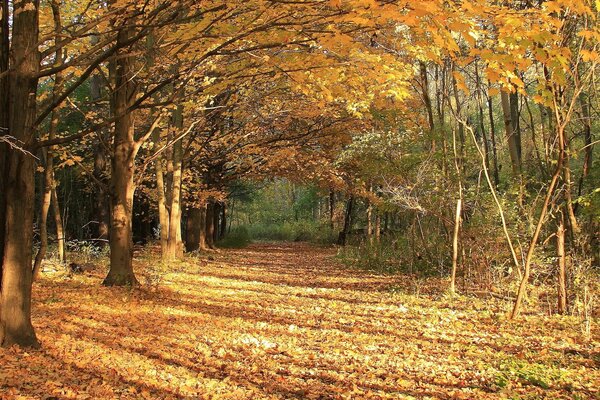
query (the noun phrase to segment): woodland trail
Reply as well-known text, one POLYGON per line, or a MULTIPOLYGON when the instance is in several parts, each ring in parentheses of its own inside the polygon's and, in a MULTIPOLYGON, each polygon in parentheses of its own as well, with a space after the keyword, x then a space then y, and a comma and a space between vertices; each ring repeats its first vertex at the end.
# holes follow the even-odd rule
POLYGON ((343 268, 333 257, 336 251, 302 244, 256 244, 242 250, 226 250, 162 267, 153 254, 141 254, 135 261, 142 288, 132 290, 99 286, 105 269, 71 277, 59 275, 44 277, 34 288, 34 322, 42 343, 42 350, 0 349, 0 391, 2 399, 111 399, 115 398, 288 399, 512 398, 595 398, 599 379, 597 346, 583 340, 567 318, 526 316, 518 325, 504 320, 505 304, 464 297, 450 299, 432 289, 441 282, 419 283, 410 278, 375 275, 343 268))

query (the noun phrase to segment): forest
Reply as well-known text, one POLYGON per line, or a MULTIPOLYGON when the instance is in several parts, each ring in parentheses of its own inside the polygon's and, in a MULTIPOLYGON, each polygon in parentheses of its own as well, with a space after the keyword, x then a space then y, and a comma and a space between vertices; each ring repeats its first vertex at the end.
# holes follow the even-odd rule
POLYGON ((600 170, 594 152, 599 140, 600 0, 153 0, 0 0, 0 399, 406 399, 588 399, 600 397, 600 170))

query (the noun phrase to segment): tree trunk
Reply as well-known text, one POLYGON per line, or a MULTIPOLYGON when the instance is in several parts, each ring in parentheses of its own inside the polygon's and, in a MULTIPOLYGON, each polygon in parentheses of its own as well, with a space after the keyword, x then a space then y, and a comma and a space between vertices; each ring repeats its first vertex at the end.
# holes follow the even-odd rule
MULTIPOLYGON (((373 208, 372 204, 370 200, 368 200, 367 215, 366 214, 367 222, 367 236, 370 243, 371 244, 373 244, 373 235, 374 231, 373 222, 373 208)), ((371 192, 371 187, 370 190, 371 192)))
POLYGON ((329 192, 329 222, 330 228, 333 233, 334 230, 334 222, 335 202, 335 194, 334 190, 331 189, 329 192))
POLYGON ((346 207, 344 219, 344 223, 342 231, 340 231, 338 238, 337 244, 343 246, 347 245, 347 237, 350 230, 351 224, 352 212, 354 201, 354 197, 351 195, 347 202, 346 207))
POLYGON ((206 206, 205 221, 206 230, 205 231, 205 237, 207 248, 213 249, 215 247, 214 236, 214 232, 215 228, 214 221, 215 205, 213 200, 209 200, 206 206))
POLYGON ((487 106, 488 104, 488 115, 490 123, 490 131, 492 146, 493 168, 494 183, 496 188, 497 188, 500 182, 499 175, 499 171, 497 154, 496 137, 496 133, 494 117, 493 112, 493 102, 491 97, 488 97, 487 106))
POLYGON ((56 231, 57 239, 57 243, 58 257, 60 262, 64 264, 67 260, 66 241, 66 236, 63 224, 62 216, 59 204, 58 199, 54 177, 54 175, 52 176, 51 201, 55 222, 56 231))
MULTIPOLYGON (((94 164, 93 175, 97 184, 95 188, 94 199, 94 217, 95 221, 94 236, 96 243, 99 247, 104 247, 108 245, 110 212, 109 206, 110 198, 107 194, 107 190, 110 185, 108 171, 108 163, 106 130, 102 128, 97 131, 97 143, 94 149, 94 164)), ((92 102, 99 102, 102 97, 102 77, 98 74, 94 74, 90 80, 90 91, 92 102)), ((92 45, 97 44, 99 40, 97 36, 92 36, 92 45)), ((95 103, 94 107, 100 114, 101 106, 95 103)))
POLYGON ((521 280, 510 318, 513 319, 519 315, 522 301, 525 295, 530 275, 531 263, 537 242, 546 217, 549 204, 562 171, 565 151, 564 134, 564 126, 557 126, 558 154, 557 165, 547 190, 545 198, 537 223, 534 233, 529 243, 529 248, 526 255, 524 267, 524 273, 521 280))
POLYGON ((511 162, 512 169, 514 177, 517 178, 521 175, 521 162, 519 148, 517 141, 517 136, 515 128, 515 121, 513 121, 513 115, 510 98, 510 95, 504 91, 501 91, 501 104, 504 117, 505 130, 511 162))
POLYGON ((192 251, 199 250, 203 251, 207 249, 206 230, 207 232, 206 215, 207 207, 204 205, 199 207, 194 207, 188 210, 188 214, 186 234, 186 247, 187 251, 192 251))
MULTIPOLYGON (((128 49, 123 49, 122 54, 116 58, 114 104, 115 125, 111 174, 111 223, 109 239, 111 253, 110 258, 110 268, 103 284, 120 286, 137 284, 132 265, 133 253, 132 223, 133 205, 133 199, 135 188, 134 179, 135 157, 137 149, 134 136, 134 119, 130 107, 135 99, 136 88, 133 79, 136 72, 133 67, 133 60, 128 49)), ((123 28, 118 32, 117 43, 127 42, 132 33, 132 28, 123 28)))
MULTIPOLYGON (((5 346, 17 345, 24 346, 39 346, 31 321, 32 257, 33 227, 35 187, 35 160, 31 154, 14 148, 8 150, 8 178, 5 182, 6 208, 0 212, 5 214, 5 232, 2 268, 2 285, 0 299, 0 345, 5 346)), ((39 1, 17 3, 13 8, 11 58, 14 62, 8 76, 9 87, 8 110, 8 132, 26 149, 31 148, 35 141, 36 96, 38 83, 37 75, 39 70, 38 38, 39 34, 38 21, 39 1)), ((3 20, 5 15, 7 3, 3 1, 3 20)))
POLYGON ((434 117, 431 98, 429 94, 429 84, 427 72, 427 66, 425 62, 421 61, 419 63, 420 72, 421 88, 423 100, 427 113, 430 134, 431 146, 430 151, 435 153, 436 149, 436 143, 434 135, 435 127, 434 117))
MULTIPOLYGON (((40 219, 39 223, 40 229, 40 247, 35 258, 33 270, 33 281, 37 280, 41 270, 41 265, 47 251, 48 243, 47 221, 50 205, 52 198, 52 190, 55 184, 54 179, 54 161, 53 148, 49 147, 46 152, 46 161, 44 175, 43 194, 41 198, 40 211, 40 219)), ((63 50, 59 45, 62 26, 60 12, 60 5, 57 0, 52 0, 51 5, 53 14, 55 35, 54 45, 58 47, 55 53, 55 66, 60 67, 63 63, 63 50)), ((55 139, 59 121, 59 106, 52 111, 49 128, 49 139, 55 139)), ((57 98, 62 86, 63 80, 63 72, 58 72, 55 76, 53 88, 53 101, 57 98)), ((63 247, 59 245, 59 252, 63 247)))
POLYGON ((452 247, 452 268, 451 272, 450 293, 454 294, 456 291, 456 278, 458 263, 459 239, 461 222, 462 202, 462 196, 457 199, 455 216, 454 223, 454 229, 452 247))
POLYGON ((566 278, 566 268, 565 245, 564 213, 560 212, 559 215, 559 223, 556 234, 557 240, 557 252, 558 274, 558 283, 557 287, 558 291, 558 311, 561 315, 567 312, 566 278))
POLYGON ((171 260, 183 257, 183 247, 181 235, 181 199, 182 177, 182 158, 183 154, 182 141, 180 140, 173 144, 173 154, 172 158, 173 168, 172 176, 170 180, 171 190, 169 213, 168 234, 166 253, 162 254, 164 259, 171 260))
POLYGON ((227 209, 225 203, 222 203, 221 206, 220 226, 219 239, 223 239, 225 237, 227 230, 227 209))
POLYGON ((213 217, 213 243, 215 246, 217 242, 219 237, 220 221, 220 219, 222 204, 218 202, 215 202, 214 206, 213 217))
POLYGON ((185 243, 186 247, 186 251, 190 252, 195 251, 200 249, 200 241, 201 231, 206 228, 203 223, 202 209, 194 207, 188 210, 186 224, 186 238, 185 243))
POLYGON ((39 277, 42 262, 46 255, 48 244, 47 223, 47 219, 50 207, 53 181, 53 157, 50 151, 47 151, 46 158, 46 163, 44 173, 43 193, 41 197, 40 208, 40 217, 39 221, 40 233, 40 246, 36 255, 33 268, 33 281, 37 280, 39 277))
MULTIPOLYGON (((9 112, 8 103, 10 95, 8 74, 4 75, 9 67, 9 36, 10 30, 8 0, 0 0, 0 136, 9 130, 9 112)), ((4 251, 5 231, 6 189, 6 184, 8 180, 8 154, 9 148, 7 143, 0 142, 0 289, 1 291, 3 257, 4 251)))

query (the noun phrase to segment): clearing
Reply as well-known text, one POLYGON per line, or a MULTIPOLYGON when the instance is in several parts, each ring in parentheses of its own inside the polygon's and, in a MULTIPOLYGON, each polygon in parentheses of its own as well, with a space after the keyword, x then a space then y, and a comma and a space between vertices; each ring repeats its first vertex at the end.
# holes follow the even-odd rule
POLYGON ((240 399, 306 399, 503 398, 598 398, 599 366, 598 337, 586 341, 574 317, 524 315, 516 324, 505 319, 509 304, 503 301, 460 296, 453 299, 443 294, 443 281, 435 280, 419 281, 406 276, 384 276, 346 269, 334 259, 335 251, 302 244, 255 244, 246 249, 221 251, 163 267, 149 250, 141 253, 135 260, 142 289, 102 288, 103 268, 81 275, 69 276, 59 273, 48 275, 34 285, 34 323, 42 344, 42 350, 0 349, 0 398, 47 399, 163 398, 240 399))

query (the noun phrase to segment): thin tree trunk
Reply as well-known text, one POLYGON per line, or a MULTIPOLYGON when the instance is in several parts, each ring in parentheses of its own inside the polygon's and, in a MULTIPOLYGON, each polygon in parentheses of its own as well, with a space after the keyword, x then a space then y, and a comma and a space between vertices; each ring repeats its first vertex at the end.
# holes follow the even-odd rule
POLYGON ((334 190, 330 189, 329 194, 329 222, 330 228, 333 233, 334 230, 334 223, 335 203, 335 194, 334 190))
POLYGON ((582 170, 578 185, 578 196, 582 195, 585 181, 592 167, 593 157, 592 130, 592 123, 590 115, 590 105, 589 96, 582 92, 579 98, 581 108, 582 120, 584 127, 584 134, 585 152, 582 170))
MULTIPOLYGON (((94 198, 94 204, 95 234, 96 244, 100 247, 108 246, 109 230, 110 209, 109 205, 110 199, 107 193, 109 185, 107 145, 106 130, 101 127, 97 132, 97 144, 94 150, 94 164, 93 175, 97 184, 95 189, 94 198)), ((100 114, 101 107, 98 103, 102 98, 102 78, 98 72, 92 76, 90 80, 90 93, 92 102, 95 102, 94 107, 100 114)), ((91 45, 96 45, 99 41, 98 36, 94 35, 91 40, 91 45)))
POLYGON ((504 117, 505 132, 509 149, 509 152, 513 174, 517 180, 521 174, 521 162, 516 138, 516 134, 513 120, 512 119, 510 96, 505 91, 501 91, 501 104, 504 117))
MULTIPOLYGON (((164 173, 162 161, 162 157, 158 157, 155 161, 155 170, 157 186, 158 200, 159 223, 160 227, 160 233, 161 255, 165 255, 167 251, 169 231, 169 215, 167 207, 167 201, 165 191, 164 173)), ((160 134, 158 128, 153 133, 154 150, 158 149, 159 139, 160 134)))
POLYGON ((557 246, 558 280, 557 284, 558 292, 558 313, 563 314, 567 312, 566 278, 566 268, 565 245, 564 213, 560 212, 559 217, 559 222, 556 234, 557 242, 557 246))
POLYGON ((54 177, 53 175, 52 180, 53 184, 51 190, 51 201, 55 223, 57 239, 57 243, 58 257, 59 261, 64 264, 67 260, 66 241, 65 233, 62 216, 59 204, 58 199, 54 177))
MULTIPOLYGON (((33 281, 37 280, 41 270, 41 265, 47 251, 48 243, 47 221, 50 205, 52 198, 52 190, 55 184, 54 179, 54 161, 53 148, 51 147, 46 150, 46 160, 44 174, 44 190, 41 199, 40 210, 41 210, 39 223, 40 229, 40 247, 35 258, 33 270, 33 281)), ((55 35, 54 44, 58 47, 55 53, 55 60, 54 65, 59 68, 63 63, 63 49, 59 45, 61 40, 60 36, 62 28, 60 9, 60 5, 58 0, 52 0, 51 5, 53 15, 55 35)), ((49 131, 49 139, 55 139, 59 121, 59 108, 57 107, 52 111, 50 120, 49 131)), ((61 89, 63 81, 63 73, 59 72, 55 76, 53 88, 53 101, 57 98, 61 89)), ((59 241, 59 252, 62 250, 59 241)))
POLYGON ((219 239, 223 239, 225 237, 227 230, 227 209, 225 203, 221 203, 221 213, 219 239))
POLYGON ((205 220, 205 224, 206 228, 205 233, 206 237, 205 238, 207 247, 211 249, 215 248, 214 235, 215 226, 214 223, 214 219, 215 207, 214 200, 209 200, 206 207, 205 220))
POLYGON ((40 230, 40 246, 36 255, 33 268, 33 279, 34 281, 38 279, 40 274, 42 262, 46 254, 48 245, 47 220, 51 202, 52 187, 53 181, 52 183, 53 158, 49 150, 46 155, 46 163, 44 173, 44 190, 41 197, 40 208, 40 218, 39 222, 40 230))
POLYGON ((493 102, 491 97, 488 97, 488 113, 490 124, 490 130, 492 145, 493 167, 493 174, 495 187, 497 188, 500 182, 499 175, 499 171, 497 154, 496 135, 495 124, 493 112, 493 102))
POLYGON ((354 197, 351 195, 347 202, 345 212, 343 230, 339 233, 338 240, 338 245, 345 246, 347 243, 347 239, 350 229, 352 222, 352 213, 354 201, 354 197))
POLYGON ((173 144, 173 153, 172 160, 173 168, 171 182, 171 194, 170 199, 168 233, 167 250, 165 254, 165 259, 174 259, 183 257, 183 248, 181 236, 181 198, 182 176, 182 156, 183 154, 182 141, 180 140, 173 144))
POLYGON ((565 150, 564 143, 564 127, 558 127, 559 154, 558 155, 557 166, 550 182, 535 230, 529 244, 529 248, 526 255, 524 269, 524 273, 519 286, 513 308, 510 318, 513 319, 519 315, 522 301, 524 297, 529 279, 532 259, 539 236, 545 220, 549 204, 560 176, 563 168, 564 154, 565 150))
POLYGON ((458 197, 456 204, 456 209, 454 223, 453 243, 452 248, 453 249, 452 256, 452 268, 451 272, 450 293, 456 293, 456 278, 458 262, 459 244, 459 238, 461 221, 462 203, 462 197, 458 197))

